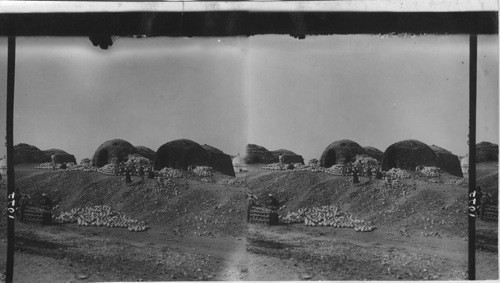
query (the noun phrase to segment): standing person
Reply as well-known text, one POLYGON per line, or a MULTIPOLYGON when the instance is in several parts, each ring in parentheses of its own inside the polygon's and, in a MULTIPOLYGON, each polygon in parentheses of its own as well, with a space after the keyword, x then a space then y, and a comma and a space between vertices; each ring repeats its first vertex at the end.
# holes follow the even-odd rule
POLYGON ((358 176, 362 174, 363 174, 363 166, 361 160, 358 160, 355 164, 355 168, 358 174, 358 176))
POLYGON ((270 206, 272 210, 278 210, 279 208, 279 203, 278 199, 271 194, 269 194, 270 203, 269 206, 270 206))
POLYGON ((254 195, 250 194, 248 194, 247 202, 247 222, 250 222, 250 216, 252 207, 256 205, 256 201, 255 203, 256 197, 254 195))
POLYGON ((141 178, 141 180, 144 180, 144 169, 143 165, 140 165, 138 172, 138 174, 141 178))
POLYGON ((154 179, 155 177, 155 173, 153 168, 151 167, 148 172, 148 178, 150 179, 154 179))
POLYGON ((358 175, 357 168, 353 168, 353 183, 355 184, 359 183, 359 179, 358 175))
POLYGON ((52 209, 53 202, 52 201, 49 196, 45 193, 42 193, 42 197, 44 200, 44 206, 48 208, 46 209, 52 209))
POLYGON ((55 154, 52 154, 51 157, 52 168, 55 169, 56 169, 55 160, 55 154))
POLYGON ((131 171, 128 167, 125 172, 125 181, 126 183, 130 183, 132 182, 131 175, 131 171))
POLYGON ((126 167, 123 161, 122 163, 121 161, 120 166, 120 175, 125 175, 126 167))

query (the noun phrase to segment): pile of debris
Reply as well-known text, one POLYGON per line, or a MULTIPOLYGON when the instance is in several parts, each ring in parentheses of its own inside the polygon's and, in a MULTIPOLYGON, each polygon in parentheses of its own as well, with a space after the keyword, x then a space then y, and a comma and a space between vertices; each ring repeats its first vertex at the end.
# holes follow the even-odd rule
POLYGON ((360 154, 356 155, 355 160, 353 164, 353 166, 359 169, 363 172, 367 172, 369 169, 373 173, 378 169, 380 168, 380 163, 374 158, 368 156, 368 155, 363 154, 359 155, 360 154))
POLYGON ((261 168, 268 170, 283 170, 287 172, 292 172, 310 170, 312 166, 308 166, 301 164, 303 163, 289 163, 291 164, 285 163, 282 164, 278 163, 271 163, 261 168))
POLYGON ((125 163, 125 167, 130 168, 134 168, 136 172, 139 171, 140 167, 150 167, 151 165, 151 163, 149 159, 142 156, 138 154, 130 154, 127 156, 127 160, 125 163))
POLYGON ((45 162, 47 163, 42 163, 36 166, 35 165, 35 169, 53 169, 53 164, 50 162, 45 162))
POLYGON ((54 219, 60 223, 76 223, 80 226, 103 226, 111 228, 126 228, 130 231, 136 232, 140 231, 144 231, 149 228, 143 221, 134 220, 122 213, 114 211, 113 212, 109 206, 93 206, 95 207, 75 208, 68 212, 63 212, 54 219))
POLYGON ((357 218, 353 215, 339 210, 337 206, 326 206, 307 208, 302 208, 295 212, 289 212, 286 216, 282 217, 280 215, 280 221, 287 223, 303 223, 307 226, 331 226, 335 228, 353 228, 357 232, 365 232, 372 231, 376 228, 371 223, 357 218))
MULTIPOLYGON (((55 168, 57 169, 66 170, 72 169, 73 171, 78 170, 81 168, 82 168, 82 166, 72 162, 68 162, 70 163, 65 163, 66 169, 61 169, 62 164, 58 163, 55 164, 55 168)), ((42 163, 34 167, 36 169, 52 169, 54 168, 52 163, 50 162, 45 162, 47 163, 42 163)))
POLYGON ((193 171, 194 174, 198 177, 212 177, 213 175, 213 169, 212 167, 204 166, 197 166, 193 171))
POLYGON ((420 169, 420 174, 424 176, 424 177, 431 178, 435 178, 440 177, 441 173, 441 169, 437 167, 432 167, 433 166, 429 167, 424 167, 421 171, 420 169))
POLYGON ((385 175, 386 179, 396 180, 401 179, 407 179, 411 178, 411 175, 409 171, 397 168, 391 168, 389 171, 385 172, 385 175))
POLYGON ((246 182, 244 179, 236 178, 227 178, 225 179, 221 179, 216 182, 219 184, 230 185, 234 186, 245 187, 247 186, 246 182))
MULTIPOLYGON (((353 165, 349 164, 335 164, 328 168, 317 166, 317 162, 313 160, 309 160, 309 165, 304 165, 300 163, 290 164, 286 164, 280 165, 279 163, 275 163, 269 164, 261 168, 268 170, 281 170, 287 172, 310 171, 308 172, 316 173, 320 172, 325 173, 336 176, 352 176, 353 172, 353 165), (291 166, 294 169, 287 169, 291 166)), ((380 168, 379 165, 373 165, 372 163, 368 162, 359 161, 356 167, 363 171, 357 174, 366 173, 368 169, 373 175, 380 168)), ((391 178, 402 178, 406 176, 406 175, 410 176, 408 171, 393 168, 388 173, 391 178), (402 171, 407 173, 400 172, 402 171)), ((376 161, 376 160, 365 156, 361 156, 365 161, 369 159, 376 161)))
POLYGON ((467 187, 469 183, 469 182, 468 178, 459 178, 461 179, 452 180, 448 180, 444 182, 446 184, 460 186, 467 187))
POLYGON ((85 167, 91 167, 92 165, 92 160, 88 158, 85 158, 81 160, 80 165, 84 166, 85 167))
POLYGON ((96 172, 106 175, 115 175, 117 165, 113 164, 107 164, 100 168, 93 168, 95 171, 96 172))
POLYGON ((283 170, 287 168, 285 168, 278 163, 273 163, 269 164, 261 168, 268 170, 283 170))
POLYGON ((319 167, 320 163, 319 165, 319 160, 317 159, 310 159, 308 162, 308 166, 313 167, 319 167))
POLYGON ((167 178, 184 178, 184 175, 182 171, 181 170, 167 167, 165 167, 158 172, 158 178, 162 179, 167 178))
POLYGON ((324 172, 332 175, 343 176, 347 176, 347 173, 346 166, 342 164, 335 164, 330 167, 325 169, 324 172))

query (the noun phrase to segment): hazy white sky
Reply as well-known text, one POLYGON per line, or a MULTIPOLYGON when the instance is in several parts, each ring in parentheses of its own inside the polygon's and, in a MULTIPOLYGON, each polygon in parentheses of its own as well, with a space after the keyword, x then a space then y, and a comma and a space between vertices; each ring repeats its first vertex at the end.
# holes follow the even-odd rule
MULTIPOLYGON (((157 150, 163 143, 180 138, 187 138, 216 147, 229 154, 237 154, 248 143, 256 143, 270 150, 285 148, 302 155, 307 159, 319 157, 326 146, 339 139, 351 139, 363 146, 374 146, 383 151, 393 143, 410 138, 441 146, 458 155, 467 153, 468 115, 468 36, 449 36, 385 37, 365 35, 348 35, 308 37, 302 41, 288 36, 268 36, 244 38, 184 38, 120 39, 107 51, 93 47, 87 38, 17 38, 15 106, 15 144, 22 142, 32 144, 42 149, 59 148, 76 155, 77 160, 91 156, 100 144, 109 139, 119 138, 157 150)), ((498 36, 479 36, 478 59, 478 118, 477 141, 498 142, 498 36)), ((0 88, 1 130, 5 132, 5 108, 7 39, 0 38, 0 88)))

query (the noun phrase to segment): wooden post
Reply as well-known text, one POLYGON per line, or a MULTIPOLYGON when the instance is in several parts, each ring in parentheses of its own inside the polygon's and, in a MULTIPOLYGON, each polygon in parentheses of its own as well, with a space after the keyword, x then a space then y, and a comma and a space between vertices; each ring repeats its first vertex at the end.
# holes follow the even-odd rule
POLYGON ((8 196, 7 213, 7 251, 6 274, 6 283, 13 283, 14 251, 14 235, 15 213, 14 206, 16 206, 15 199, 15 186, 14 163, 13 138, 13 127, 14 95, 15 71, 15 54, 16 40, 15 36, 9 36, 8 41, 8 52, 7 75, 7 101, 6 134, 7 162, 7 192, 8 196))
MULTIPOLYGON (((477 34, 471 34, 470 39, 469 86, 470 101, 469 104, 469 200, 472 194, 474 194, 476 185, 476 109, 476 103, 477 95, 476 91, 477 77, 477 34)), ((475 280, 475 215, 472 213, 468 213, 468 226, 469 230, 468 237, 468 280, 475 280)), ((475 202, 479 201, 477 198, 475 202)))

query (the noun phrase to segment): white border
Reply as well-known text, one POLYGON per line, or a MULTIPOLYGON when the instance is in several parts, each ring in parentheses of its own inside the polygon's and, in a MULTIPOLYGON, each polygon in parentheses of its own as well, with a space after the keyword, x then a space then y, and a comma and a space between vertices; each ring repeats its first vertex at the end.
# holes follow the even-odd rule
POLYGON ((68 2, 60 1, 25 1, 11 0, 0 2, 0 14, 11 13, 67 13, 104 12, 192 12, 215 11, 239 11, 260 12, 264 11, 275 12, 299 11, 310 12, 318 11, 331 12, 430 12, 470 12, 487 11, 491 12, 499 11, 499 0, 493 0, 341 0, 319 1, 251 1, 238 2, 222 1, 199 2, 195 1, 129 2, 102 2, 72 1, 68 2))

